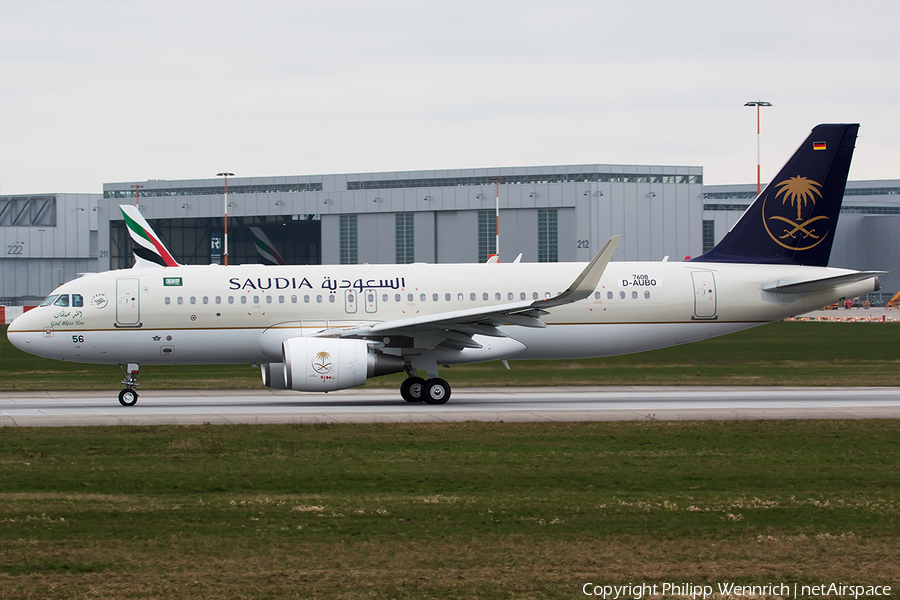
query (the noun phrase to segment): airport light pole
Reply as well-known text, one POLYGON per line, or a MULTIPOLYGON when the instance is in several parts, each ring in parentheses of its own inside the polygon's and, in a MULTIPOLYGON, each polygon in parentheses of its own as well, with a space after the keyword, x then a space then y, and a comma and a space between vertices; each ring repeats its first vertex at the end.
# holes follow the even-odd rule
POLYGON ((145 185, 133 184, 129 187, 135 188, 136 194, 136 206, 139 206, 139 197, 140 189, 145 185))
POLYGON ((499 246, 499 185, 500 181, 504 177, 494 177, 496 185, 496 193, 495 216, 495 254, 497 258, 498 263, 500 259, 499 246))
POLYGON ((757 196, 759 196, 761 192, 760 142, 760 107, 769 107, 773 106, 770 102, 762 101, 752 101, 747 103, 743 106, 753 107, 754 105, 757 109, 757 173, 758 177, 757 196))
POLYGON ((235 174, 228 172, 217 173, 217 176, 223 176, 225 184, 224 189, 224 246, 223 250, 224 258, 224 265, 228 266, 228 238, 227 215, 227 209, 228 205, 227 198, 227 177, 235 174))

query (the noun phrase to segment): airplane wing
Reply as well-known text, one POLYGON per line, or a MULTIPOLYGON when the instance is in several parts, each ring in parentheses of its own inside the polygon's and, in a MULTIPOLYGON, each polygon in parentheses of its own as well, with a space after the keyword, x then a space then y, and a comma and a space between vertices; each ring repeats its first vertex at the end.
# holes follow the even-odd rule
POLYGON ((368 326, 327 330, 317 333, 314 337, 365 338, 372 336, 399 335, 406 336, 424 333, 435 334, 444 339, 440 345, 458 349, 482 347, 471 336, 478 335, 497 337, 508 337, 497 327, 509 325, 540 328, 547 327, 539 318, 547 314, 546 309, 578 301, 589 297, 595 289, 622 236, 613 236, 590 262, 568 288, 557 296, 547 299, 507 303, 383 322, 368 326))

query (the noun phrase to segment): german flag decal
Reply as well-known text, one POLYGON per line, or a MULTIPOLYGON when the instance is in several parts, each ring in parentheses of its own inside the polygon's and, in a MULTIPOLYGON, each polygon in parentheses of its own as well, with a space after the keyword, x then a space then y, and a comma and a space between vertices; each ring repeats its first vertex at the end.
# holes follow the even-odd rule
POLYGON ((820 142, 814 142, 813 145, 813 150, 826 150, 826 142, 822 141, 820 142))

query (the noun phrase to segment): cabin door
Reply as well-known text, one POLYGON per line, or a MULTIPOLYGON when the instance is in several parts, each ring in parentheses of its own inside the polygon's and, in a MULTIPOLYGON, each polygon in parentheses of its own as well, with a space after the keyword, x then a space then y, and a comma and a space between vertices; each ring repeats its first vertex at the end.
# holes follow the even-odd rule
POLYGON ((717 309, 716 288, 713 271, 695 271, 691 273, 693 283, 694 293, 694 312, 693 319, 698 320, 715 320, 717 317, 716 313, 717 309))
POLYGON ((140 321, 139 308, 140 279, 136 278, 118 278, 116 281, 116 296, 117 300, 116 311, 116 322, 117 326, 130 327, 138 326, 140 321))

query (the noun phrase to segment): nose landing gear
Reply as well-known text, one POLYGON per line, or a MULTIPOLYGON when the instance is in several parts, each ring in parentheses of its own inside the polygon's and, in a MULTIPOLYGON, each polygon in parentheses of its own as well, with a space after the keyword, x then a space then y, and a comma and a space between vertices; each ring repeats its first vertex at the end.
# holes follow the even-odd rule
POLYGON ((132 406, 138 401, 138 395, 134 388, 140 384, 136 381, 139 375, 139 365, 135 363, 129 363, 124 366, 120 364, 119 366, 125 376, 122 382, 126 387, 118 395, 119 402, 124 406, 132 406))

